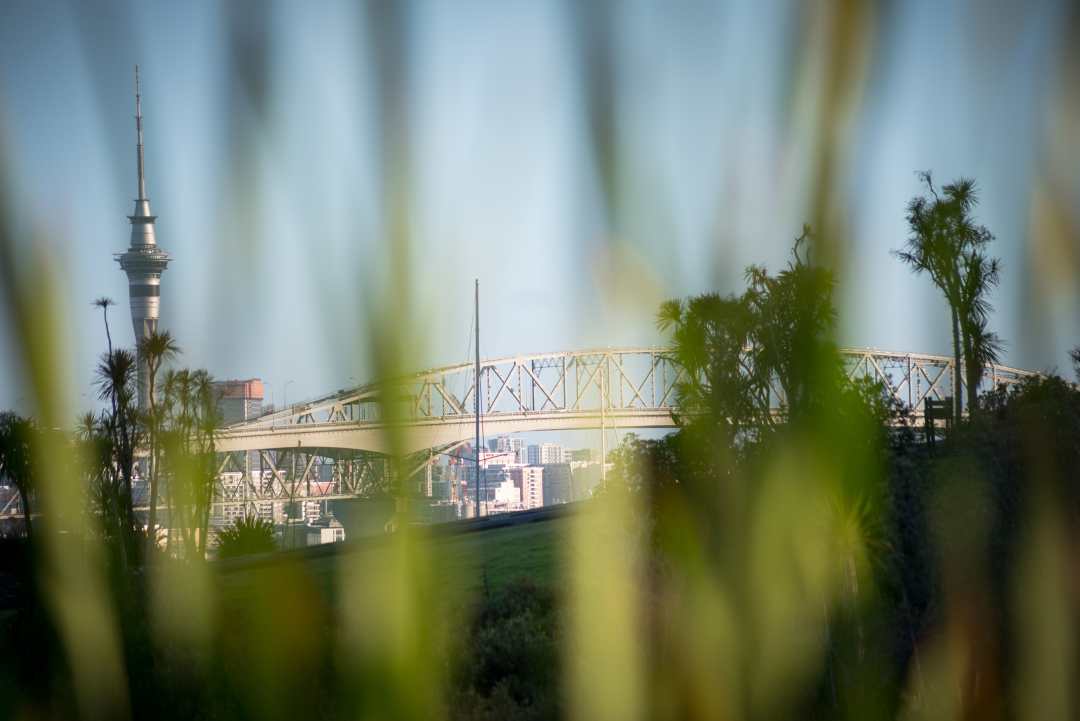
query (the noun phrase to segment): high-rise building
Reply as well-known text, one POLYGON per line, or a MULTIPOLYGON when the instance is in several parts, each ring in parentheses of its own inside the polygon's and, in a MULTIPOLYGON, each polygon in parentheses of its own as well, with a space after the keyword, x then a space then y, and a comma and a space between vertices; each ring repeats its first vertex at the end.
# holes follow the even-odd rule
POLYGON ((544 488, 543 483, 544 471, 543 467, 535 466, 526 466, 521 469, 521 497, 523 508, 527 510, 542 507, 544 503, 544 488))
POLYGON ((563 452, 563 446, 553 443, 544 443, 540 445, 539 456, 540 465, 564 463, 563 452))
POLYGON ((264 389, 262 381, 257 378, 243 380, 227 380, 213 383, 213 389, 218 401, 218 411, 223 426, 254 418, 261 414, 264 395, 264 389))
MULTIPOLYGON (((172 258, 156 244, 155 227, 156 216, 151 213, 150 204, 146 191, 141 105, 138 66, 135 68, 135 80, 138 196, 135 200, 134 214, 129 217, 131 228, 130 244, 126 252, 113 255, 128 277, 130 311, 137 345, 156 330, 160 313, 160 277, 172 258)), ((138 374, 139 406, 145 408, 149 405, 148 372, 144 359, 140 357, 138 361, 138 374)))
POLYGON ((510 438, 510 451, 513 452, 515 459, 515 463, 520 464, 524 464, 528 463, 526 447, 523 439, 519 438, 510 438))
POLYGON ((528 465, 540 465, 540 445, 528 445, 526 453, 526 461, 528 465))
POLYGON ((547 506, 557 504, 570 502, 573 498, 573 487, 571 470, 569 464, 557 463, 543 466, 543 505, 547 506))

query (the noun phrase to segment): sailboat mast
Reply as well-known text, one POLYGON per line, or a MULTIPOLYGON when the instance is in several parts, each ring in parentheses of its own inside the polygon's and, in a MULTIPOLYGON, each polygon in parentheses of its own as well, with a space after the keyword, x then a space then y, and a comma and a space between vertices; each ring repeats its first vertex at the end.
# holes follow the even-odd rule
POLYGON ((475 315, 475 383, 474 387, 475 417, 476 478, 475 483, 475 517, 480 518, 480 486, 481 468, 480 457, 481 451, 480 440, 480 414, 481 410, 480 397, 480 372, 479 313, 479 282, 478 277, 475 281, 474 303, 475 315))

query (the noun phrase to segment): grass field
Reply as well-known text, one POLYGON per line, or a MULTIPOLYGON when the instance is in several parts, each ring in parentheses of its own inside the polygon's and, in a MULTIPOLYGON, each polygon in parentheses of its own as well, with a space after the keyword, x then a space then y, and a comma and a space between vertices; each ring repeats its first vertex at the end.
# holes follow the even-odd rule
POLYGON ((242 602, 247 595, 265 589, 287 587, 314 601, 313 593, 330 607, 334 607, 342 596, 342 583, 390 582, 410 564, 413 571, 424 573, 435 595, 464 601, 484 591, 492 592, 515 580, 524 579, 541 586, 558 586, 569 523, 568 515, 560 512, 513 525, 476 530, 457 524, 452 528, 417 529, 406 556, 396 539, 389 537, 371 539, 354 544, 341 544, 268 555, 250 560, 217 564, 217 579, 223 592, 223 600, 242 602))

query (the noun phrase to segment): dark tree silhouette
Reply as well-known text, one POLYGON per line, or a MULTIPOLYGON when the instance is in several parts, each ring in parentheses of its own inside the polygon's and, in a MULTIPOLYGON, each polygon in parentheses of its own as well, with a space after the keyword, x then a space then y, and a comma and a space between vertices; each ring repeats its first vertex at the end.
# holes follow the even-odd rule
POLYGON ((672 352, 687 374, 678 389, 680 406, 686 415, 707 416, 716 423, 730 423, 737 429, 752 427, 761 430, 771 426, 774 382, 779 385, 789 421, 805 417, 825 402, 838 381, 839 359, 832 337, 836 321, 833 293, 834 279, 827 269, 811 264, 809 255, 810 231, 808 227, 795 242, 790 263, 775 277, 759 265, 748 268, 746 274, 748 288, 740 297, 705 294, 685 301, 673 300, 663 303, 658 313, 658 329, 672 332, 672 352))
POLYGON ((0 416, 0 478, 5 479, 19 491, 23 511, 27 538, 32 537, 31 495, 34 489, 34 464, 32 459, 34 440, 38 432, 32 420, 21 417, 11 412, 2 412, 0 416))
POLYGON ((753 266, 746 272, 749 288, 745 297, 756 315, 755 333, 750 347, 751 367, 760 388, 768 390, 773 379, 780 384, 789 421, 809 417, 829 404, 839 381, 840 359, 833 340, 837 317, 833 296, 835 281, 830 270, 811 262, 810 249, 812 234, 809 226, 804 226, 802 235, 795 240, 789 265, 776 276, 770 276, 763 267, 753 266))
POLYGON ((928 191, 928 196, 918 196, 909 201, 907 216, 910 232, 905 249, 893 253, 917 273, 927 273, 945 297, 950 309, 954 364, 954 422, 959 423, 961 419, 963 375, 966 369, 969 394, 969 406, 973 409, 981 367, 974 365, 979 358, 994 357, 1001 344, 995 335, 987 332, 985 326, 991 308, 986 296, 999 280, 999 260, 985 257, 984 250, 994 238, 988 229, 974 222, 971 214, 978 201, 975 181, 963 178, 942 187, 940 194, 929 171, 918 174, 928 191), (970 360, 966 366, 963 360, 965 356, 970 360))
POLYGON ((232 526, 222 529, 217 535, 217 545, 218 557, 222 559, 233 558, 245 555, 270 552, 276 550, 277 546, 274 536, 273 523, 254 515, 245 515, 245 517, 237 519, 232 526))
POLYGON ((115 305, 115 302, 110 298, 106 296, 102 296, 93 301, 94 306, 102 309, 107 339, 107 351, 111 354, 113 349, 112 346, 110 329, 109 328, 107 314, 108 308, 115 305))
POLYGON ((965 371, 968 397, 967 404, 970 414, 978 410, 977 392, 986 364, 999 362, 1003 344, 998 335, 988 329, 989 316, 993 309, 987 298, 989 291, 999 283, 1000 263, 997 258, 988 258, 977 250, 972 249, 961 260, 961 308, 959 314, 964 347, 965 371))

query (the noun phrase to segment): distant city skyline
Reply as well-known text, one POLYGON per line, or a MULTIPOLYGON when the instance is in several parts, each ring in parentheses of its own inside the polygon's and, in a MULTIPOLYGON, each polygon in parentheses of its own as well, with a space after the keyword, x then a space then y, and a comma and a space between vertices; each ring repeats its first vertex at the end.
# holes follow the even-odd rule
MULTIPOLYGON (((135 343, 126 317, 127 282, 110 257, 123 250, 133 186, 131 66, 142 65, 148 176, 160 233, 173 256, 161 319, 185 351, 178 364, 209 369, 217 378, 262 378, 275 401, 312 397, 371 378, 367 314, 379 312, 372 299, 386 252, 375 199, 379 184, 364 23, 350 2, 331 3, 320 13, 277 3, 244 30, 265 35, 271 80, 260 108, 239 92, 241 70, 230 64, 216 5, 155 3, 99 6, 16 0, 0 8, 0 118, 23 259, 40 252, 55 262, 64 335, 72 346, 57 365, 75 412, 95 403, 87 392, 105 336, 89 301, 106 294, 119 303, 111 316, 118 345, 135 343), (250 160, 251 177, 233 178, 226 171, 237 158, 250 160)), ((628 79, 619 86, 625 144, 648 187, 630 189, 644 199, 617 242, 605 240, 563 4, 493 4, 471 9, 420 4, 410 15, 416 36, 407 91, 415 106, 414 265, 411 292, 422 326, 416 369, 467 359, 473 277, 481 278, 482 355, 662 343, 652 321, 659 300, 711 290, 736 291, 750 262, 779 268, 807 213, 808 179, 801 177, 811 137, 791 123, 785 62, 797 11, 748 3, 660 12, 632 3, 620 19, 628 79)), ((946 306, 926 280, 914 277, 888 254, 905 240, 904 203, 920 190, 914 170, 930 168, 941 181, 970 174, 983 188, 977 217, 999 237, 992 250, 1006 261, 993 325, 1007 341, 1006 362, 1031 369, 1068 369, 1065 353, 1080 326, 1080 294, 1074 278, 1047 291, 1036 274, 1046 263, 1029 219, 1054 96, 1062 81, 1054 65, 1063 48, 1065 1, 991 12, 919 2, 893 7, 862 95, 864 106, 852 134, 844 194, 852 240, 850 264, 840 283, 842 342, 900 350, 947 352, 946 306), (975 16, 1009 42, 984 48, 967 29, 975 16)), ((0 323, 0 407, 28 411, 10 328, 0 323)), ((1074 174, 1064 192, 1080 199, 1080 181, 1074 174)))

